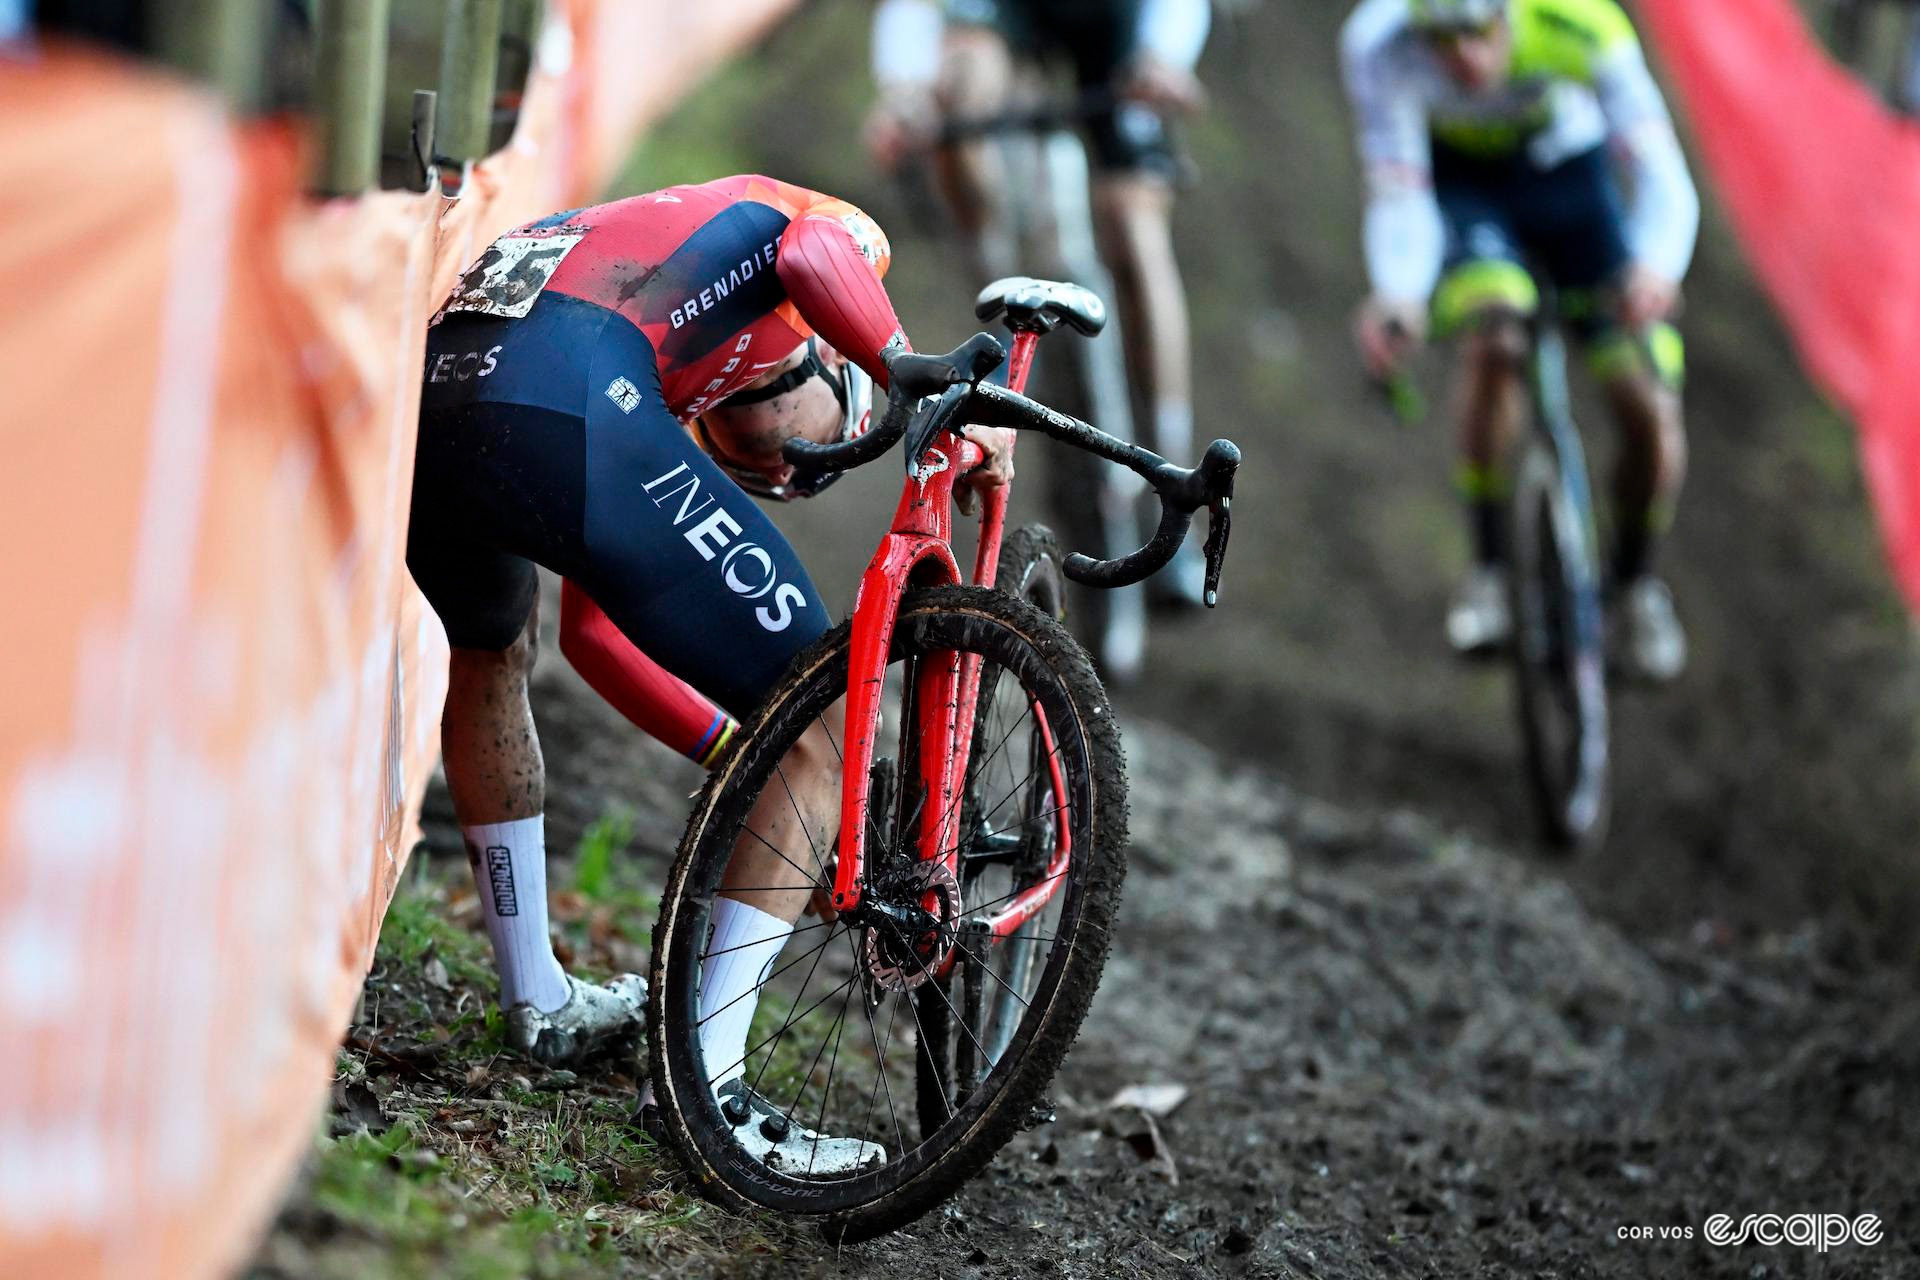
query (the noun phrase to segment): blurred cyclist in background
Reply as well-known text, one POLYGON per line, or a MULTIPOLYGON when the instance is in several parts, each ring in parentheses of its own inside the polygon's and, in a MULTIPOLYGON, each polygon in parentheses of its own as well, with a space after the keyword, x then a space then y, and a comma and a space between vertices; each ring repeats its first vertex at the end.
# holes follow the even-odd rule
POLYGON ((1613 0, 1363 0, 1345 24, 1341 52, 1368 190, 1363 236, 1372 294, 1357 313, 1356 336, 1370 370, 1385 377, 1411 357, 1428 332, 1462 335, 1455 407, 1460 423, 1460 484, 1470 508, 1477 563, 1456 594, 1447 619, 1449 640, 1464 653, 1504 644, 1510 629, 1505 581, 1507 462, 1529 407, 1525 357, 1541 291, 1529 267, 1542 271, 1557 289, 1559 314, 1582 344, 1622 431, 1615 480, 1614 580, 1629 669, 1646 679, 1671 680, 1684 668, 1688 648, 1667 587, 1653 572, 1655 546, 1672 521, 1685 467, 1681 339, 1670 322, 1698 232, 1699 202, 1668 114, 1628 18, 1613 0))
MULTIPOLYGON (((1147 445, 1172 461, 1192 458, 1193 417, 1188 312, 1169 227, 1178 165, 1164 115, 1198 109, 1205 95, 1192 71, 1210 28, 1209 0, 882 0, 875 13, 873 63, 881 95, 868 121, 867 142, 876 164, 891 170, 911 151, 933 145, 943 118, 979 120, 1008 110, 1021 86, 1015 63, 1071 65, 1095 168, 1092 197, 1102 256, 1113 275, 1136 399, 1144 409, 1147 445)), ((1021 261, 1001 213, 1006 181, 990 145, 978 140, 937 148, 939 183, 974 257, 981 282, 1034 269, 1021 261)), ((1200 605, 1204 567, 1198 546, 1188 543, 1175 561, 1149 584, 1161 603, 1200 605)))

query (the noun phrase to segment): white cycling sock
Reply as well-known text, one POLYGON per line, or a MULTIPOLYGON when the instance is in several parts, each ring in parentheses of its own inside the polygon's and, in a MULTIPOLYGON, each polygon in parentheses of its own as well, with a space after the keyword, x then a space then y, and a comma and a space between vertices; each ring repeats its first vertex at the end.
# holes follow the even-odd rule
POLYGON ((570 993, 563 969, 553 952, 549 934, 543 815, 463 828, 488 935, 492 943, 500 984, 500 1006, 505 1009, 524 1002, 545 1013, 565 1005, 570 993))
POLYGON ((720 896, 714 900, 710 941, 702 968, 700 1042, 711 1085, 715 1087, 744 1074, 748 1035, 761 989, 795 926, 736 899, 720 896))
POLYGON ((1160 400, 1155 407, 1155 436, 1151 447, 1163 457, 1178 466, 1193 466, 1196 460, 1193 456, 1193 434, 1194 416, 1190 402, 1182 400, 1160 400))

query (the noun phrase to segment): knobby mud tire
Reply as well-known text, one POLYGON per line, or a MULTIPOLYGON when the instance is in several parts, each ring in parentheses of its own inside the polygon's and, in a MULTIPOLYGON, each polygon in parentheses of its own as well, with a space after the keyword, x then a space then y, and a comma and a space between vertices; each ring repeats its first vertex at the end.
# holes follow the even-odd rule
MULTIPOLYGON (((821 1206, 823 1195, 778 1178, 735 1146, 710 1094, 703 1097, 694 1063, 699 1048, 693 1015, 704 907, 688 898, 689 880, 719 882, 710 859, 731 857, 732 834, 787 748, 846 686, 851 626, 845 621, 799 655, 775 690, 741 728, 699 795, 664 889, 652 954, 653 999, 648 1002, 649 1059, 664 1136, 700 1193, 731 1211, 770 1210, 814 1218, 830 1243, 855 1242, 898 1228, 946 1199, 984 1168, 1029 1119, 1078 1033, 1102 974, 1125 869, 1127 799, 1122 741, 1111 708, 1083 650, 1057 621, 1009 594, 972 587, 943 587, 909 593, 900 609, 893 652, 1001 646, 1003 663, 1052 680, 1048 717, 1071 717, 1074 737, 1084 743, 1089 789, 1086 830, 1078 847, 1071 933, 1054 947, 1059 967, 1039 1019, 1029 1014, 1009 1051, 1019 1055, 1011 1067, 986 1084, 941 1133, 873 1174, 817 1187, 864 1194, 856 1185, 873 1179, 873 1197, 847 1207, 821 1206)), ((1055 734, 1067 741, 1064 721, 1055 734)))
MULTIPOLYGON (((1585 532, 1568 523, 1577 520, 1560 494, 1561 478, 1550 449, 1535 440, 1522 451, 1516 471, 1510 518, 1510 544, 1513 548, 1510 612, 1513 621, 1516 706, 1522 729, 1529 792, 1542 836, 1550 850, 1571 855, 1594 849, 1604 840, 1611 809, 1609 718, 1605 685, 1605 652, 1597 624, 1583 641, 1579 619, 1582 610, 1598 611, 1598 598, 1577 600, 1564 565, 1548 562, 1544 546, 1585 546, 1585 532), (1529 651, 1531 630, 1542 609, 1557 613, 1561 646, 1579 650, 1585 677, 1571 671, 1564 653, 1555 671, 1529 651), (1569 692, 1575 705, 1571 728, 1578 737, 1572 762, 1559 758, 1547 717, 1565 718, 1555 703, 1569 692)), ((1597 591, 1597 573, 1587 566, 1588 591, 1597 591)))

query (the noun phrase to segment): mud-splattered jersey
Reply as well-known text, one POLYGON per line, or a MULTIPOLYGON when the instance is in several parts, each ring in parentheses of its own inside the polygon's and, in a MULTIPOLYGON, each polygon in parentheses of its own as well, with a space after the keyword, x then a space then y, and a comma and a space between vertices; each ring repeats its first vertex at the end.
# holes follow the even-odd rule
POLYGON ((900 334, 900 325, 880 281, 890 261, 890 247, 877 225, 855 206, 817 192, 761 176, 749 175, 672 188, 605 204, 553 214, 501 236, 468 270, 440 314, 470 312, 523 318, 543 291, 566 295, 616 312, 645 332, 657 355, 663 391, 671 413, 688 420, 761 376, 815 332, 885 385, 879 353, 900 334))

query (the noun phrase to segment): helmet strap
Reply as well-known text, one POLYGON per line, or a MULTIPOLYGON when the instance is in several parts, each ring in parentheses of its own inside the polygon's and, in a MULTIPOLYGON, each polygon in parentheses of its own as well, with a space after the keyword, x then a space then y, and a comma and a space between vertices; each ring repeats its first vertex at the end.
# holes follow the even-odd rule
POLYGON ((799 387, 812 378, 824 374, 824 368, 815 353, 810 339, 807 356, 801 363, 762 386, 734 393, 722 403, 727 407, 741 407, 766 402, 799 387))

